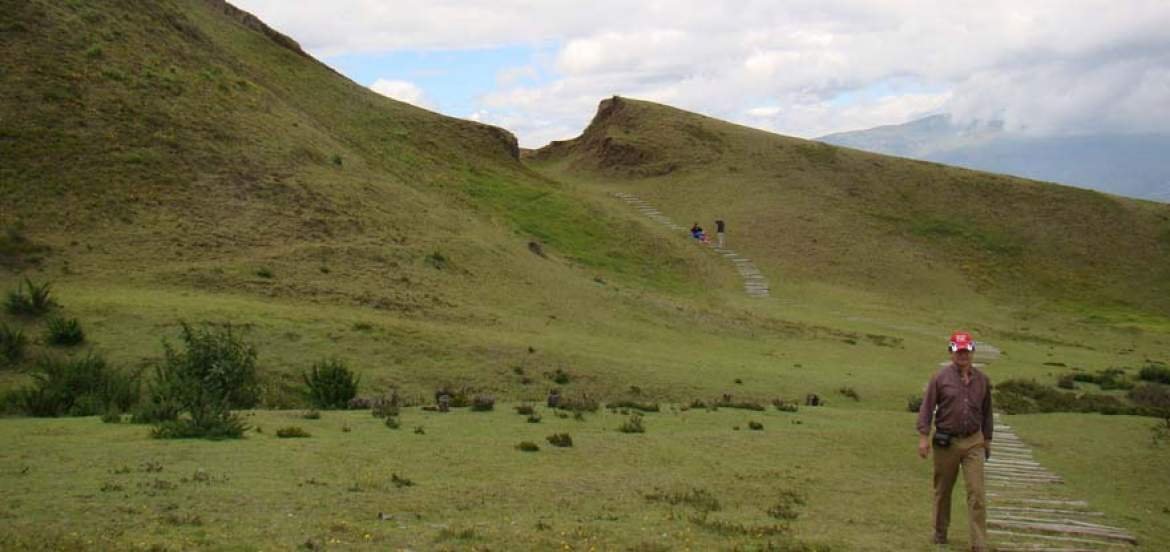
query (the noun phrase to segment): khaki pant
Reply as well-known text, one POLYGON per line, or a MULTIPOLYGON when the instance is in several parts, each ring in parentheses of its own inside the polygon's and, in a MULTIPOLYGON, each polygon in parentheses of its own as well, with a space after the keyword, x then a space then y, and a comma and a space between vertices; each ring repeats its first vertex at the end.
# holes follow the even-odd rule
POLYGON ((982 433, 979 432, 961 439, 952 439, 951 445, 946 448, 932 446, 934 470, 933 482, 934 498, 934 529, 936 535, 946 536, 950 522, 951 496, 961 466, 965 483, 970 529, 970 544, 972 550, 981 552, 987 550, 986 535, 986 502, 984 480, 984 468, 985 452, 982 433))

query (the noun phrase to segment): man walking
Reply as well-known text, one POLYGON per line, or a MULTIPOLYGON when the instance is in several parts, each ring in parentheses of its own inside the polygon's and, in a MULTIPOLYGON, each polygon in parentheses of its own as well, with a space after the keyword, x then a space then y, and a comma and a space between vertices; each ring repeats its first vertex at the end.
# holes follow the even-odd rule
POLYGON ((970 543, 972 552, 986 552, 986 502, 984 486, 984 462, 990 455, 993 426, 990 381, 984 373, 973 366, 974 343, 969 333, 957 332, 951 336, 948 347, 952 362, 938 371, 928 383, 917 421, 919 435, 918 454, 924 459, 934 450, 933 473, 933 543, 945 544, 950 520, 951 494, 961 467, 964 477, 970 526, 970 543), (936 429, 932 440, 931 435, 932 418, 936 429))
POLYGON ((717 247, 722 250, 725 246, 725 223, 721 218, 715 221, 716 226, 717 238, 717 247))

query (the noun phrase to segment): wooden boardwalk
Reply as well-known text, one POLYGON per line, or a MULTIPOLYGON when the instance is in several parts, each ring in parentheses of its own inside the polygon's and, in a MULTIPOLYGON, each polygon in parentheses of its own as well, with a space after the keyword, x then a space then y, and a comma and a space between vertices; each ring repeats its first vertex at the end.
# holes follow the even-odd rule
POLYGON ((1063 478, 1047 470, 1033 458, 1031 449, 1016 435, 1010 426, 999 423, 997 414, 991 458, 984 467, 988 500, 988 522, 989 538, 995 550, 1005 552, 1066 552, 1116 550, 1132 550, 1138 539, 1124 529, 1109 525, 1103 513, 1091 509, 1086 501, 1069 498, 1063 491, 1063 478))
MULTIPOLYGON (((751 297, 768 297, 770 293, 768 281, 750 259, 741 256, 733 250, 726 248, 720 248, 713 245, 712 249, 733 264, 743 280, 744 290, 751 297)), ((614 192, 614 196, 624 201, 652 220, 671 229, 689 233, 689 228, 678 224, 662 213, 654 206, 632 194, 625 192, 614 192)))

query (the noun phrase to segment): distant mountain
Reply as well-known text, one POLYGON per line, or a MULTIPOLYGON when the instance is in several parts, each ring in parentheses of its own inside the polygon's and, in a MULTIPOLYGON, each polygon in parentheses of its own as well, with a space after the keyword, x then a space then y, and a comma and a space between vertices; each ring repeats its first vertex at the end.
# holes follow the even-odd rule
POLYGON ((1170 198, 1170 135, 1146 134, 1100 134, 1058 137, 1031 137, 1003 131, 1002 124, 955 124, 949 115, 935 115, 904 124, 883 126, 865 130, 832 134, 818 138, 822 142, 869 151, 1084 187, 1115 194, 1167 202, 1170 198))

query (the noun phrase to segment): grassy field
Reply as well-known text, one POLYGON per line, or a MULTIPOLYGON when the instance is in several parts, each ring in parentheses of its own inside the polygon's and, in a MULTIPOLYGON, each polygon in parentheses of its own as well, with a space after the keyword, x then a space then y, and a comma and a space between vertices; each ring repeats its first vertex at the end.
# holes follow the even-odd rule
MULTIPOLYGON (((959 328, 1004 351, 987 369, 994 382, 1023 377, 1054 385, 1062 373, 1122 368, 1131 379, 1147 361, 1170 360, 1167 213, 1162 206, 814 145, 642 103, 571 143, 520 162, 507 132, 395 103, 337 75, 278 34, 213 0, 171 0, 139 6, 101 0, 30 1, 0 12, 0 294, 28 279, 50 285, 56 315, 78 319, 87 340, 74 348, 49 345, 46 319, 0 313, 0 322, 28 338, 24 360, 0 366, 0 395, 34 382, 39 359, 100 355, 118 370, 151 372, 184 323, 233 323, 256 349, 264 391, 244 440, 152 440, 148 425, 102 424, 98 418, 34 419, 9 408, 0 426, 0 549, 306 549, 927 550, 930 467, 914 455, 913 417, 905 407, 945 357, 945 336, 959 328), (398 431, 364 411, 328 412, 309 420, 301 373, 326 358, 339 358, 361 375, 361 396, 397 390, 411 402, 429 402, 438 387, 465 387, 501 400, 493 413, 404 411, 398 431), (715 253, 651 223, 609 194, 633 190, 681 223, 726 217, 731 246, 756 261, 772 283, 771 298, 746 297, 734 269, 715 253), (630 415, 603 411, 574 420, 541 408, 541 423, 529 423, 511 407, 542 401, 553 386, 572 397, 659 403, 639 435, 616 431, 630 415), (767 411, 682 409, 723 397, 766 405, 767 411), (829 405, 781 413, 772 400, 799 401, 814 392, 829 405), (958 200, 971 207, 969 222, 942 216, 958 200), (278 439, 276 429, 300 425, 311 438, 278 439), (552 448, 545 436, 570 432, 573 448, 552 448), (515 450, 521 440, 538 444, 538 453, 515 450)), ((1149 443, 1151 419, 1063 414, 1012 418, 1041 461, 1068 479, 1068 490, 1140 535, 1148 551, 1170 545, 1164 492, 1170 457, 1149 443)))

